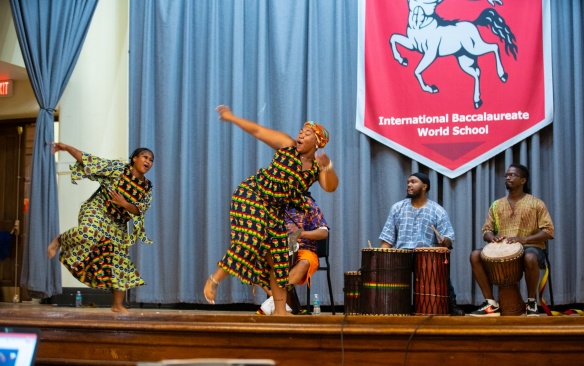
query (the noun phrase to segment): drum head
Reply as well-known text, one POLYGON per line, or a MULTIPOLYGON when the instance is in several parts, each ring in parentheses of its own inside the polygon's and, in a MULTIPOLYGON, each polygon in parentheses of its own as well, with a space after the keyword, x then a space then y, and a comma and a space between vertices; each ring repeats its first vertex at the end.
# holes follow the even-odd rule
POLYGON ((411 249, 406 249, 386 248, 363 248, 361 253, 411 253, 411 249))
POLYGON ((498 259, 507 258, 513 258, 518 256, 522 253, 524 249, 522 244, 517 242, 516 243, 508 244, 505 240, 499 243, 494 242, 487 244, 483 249, 481 255, 486 258, 500 258, 498 259))
POLYGON ((348 271, 343 273, 345 274, 343 275, 352 276, 360 276, 361 274, 361 272, 359 271, 348 271))

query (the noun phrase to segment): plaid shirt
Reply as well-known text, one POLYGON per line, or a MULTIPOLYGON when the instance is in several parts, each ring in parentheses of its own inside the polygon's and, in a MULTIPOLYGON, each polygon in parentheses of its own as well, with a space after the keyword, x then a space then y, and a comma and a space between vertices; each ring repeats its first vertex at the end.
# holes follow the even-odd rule
MULTIPOLYGON (((303 210, 290 207, 286 210, 287 214, 285 220, 286 225, 293 222, 305 231, 312 231, 324 227, 328 229, 328 225, 320 209, 311 197, 306 196, 306 201, 310 206, 310 208, 306 214, 303 210)), ((316 253, 317 249, 317 241, 301 238, 299 241, 299 249, 305 249, 310 250, 316 253)))
POLYGON ((442 237, 448 237, 454 243, 455 238, 454 231, 447 214, 443 207, 430 199, 422 208, 414 208, 411 203, 411 199, 407 198, 394 204, 391 209, 385 224, 381 233, 379 239, 388 243, 397 249, 414 249, 420 247, 432 247, 439 246, 436 236, 432 228, 433 225, 442 237))

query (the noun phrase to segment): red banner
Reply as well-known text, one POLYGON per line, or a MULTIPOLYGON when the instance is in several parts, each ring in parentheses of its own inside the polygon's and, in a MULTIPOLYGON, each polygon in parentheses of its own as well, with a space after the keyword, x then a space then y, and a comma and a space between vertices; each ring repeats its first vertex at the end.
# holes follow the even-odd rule
POLYGON ((356 128, 371 137, 451 178, 455 178, 551 123, 553 110, 552 92, 549 0, 477 0, 361 0, 359 6, 359 56, 357 114, 356 128))

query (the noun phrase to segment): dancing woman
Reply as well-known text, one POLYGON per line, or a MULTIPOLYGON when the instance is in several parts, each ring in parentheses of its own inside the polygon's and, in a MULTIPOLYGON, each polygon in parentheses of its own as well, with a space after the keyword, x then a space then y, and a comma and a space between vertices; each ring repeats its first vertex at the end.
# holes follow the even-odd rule
POLYGON ((138 148, 131 155, 129 164, 116 160, 108 160, 87 154, 71 146, 61 143, 54 143, 51 152, 66 151, 77 160, 76 164, 70 167, 72 183, 84 178, 99 182, 100 186, 92 196, 82 204, 78 217, 78 226, 70 229, 59 235, 50 243, 47 252, 48 257, 53 258, 60 249, 59 259, 76 279, 90 287, 105 290, 113 290, 113 299, 112 312, 128 313, 123 304, 125 290, 145 284, 129 256, 128 249, 138 239, 147 244, 154 243, 146 237, 144 226, 144 215, 152 201, 152 184, 144 175, 151 169, 155 156, 148 148, 138 148), (128 233, 127 222, 133 219, 133 231, 128 233))
POLYGON ((221 105, 216 108, 220 119, 231 123, 276 150, 275 154, 269 166, 258 170, 256 174, 243 181, 235 190, 231 199, 230 217, 231 223, 231 245, 219 263, 216 271, 208 278, 204 288, 205 299, 210 303, 214 303, 218 285, 228 274, 238 277, 242 283, 260 286, 271 289, 275 303, 274 315, 291 315, 286 310, 286 303, 289 267, 287 232, 284 220, 286 207, 291 205, 308 211, 309 207, 302 195, 316 180, 326 192, 332 192, 337 188, 338 178, 333 168, 333 163, 325 153, 316 153, 319 148, 323 148, 329 140, 329 133, 323 126, 311 121, 305 123, 295 140, 285 133, 264 127, 253 122, 234 115, 229 107, 221 105))

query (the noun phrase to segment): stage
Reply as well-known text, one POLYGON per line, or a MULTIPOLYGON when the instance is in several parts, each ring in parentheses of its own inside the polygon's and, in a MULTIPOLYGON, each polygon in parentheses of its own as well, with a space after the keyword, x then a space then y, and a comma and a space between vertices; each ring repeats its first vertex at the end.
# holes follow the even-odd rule
POLYGON ((250 311, 187 310, 131 308, 129 316, 112 313, 108 308, 78 308, 24 303, 0 303, 0 323, 4 326, 41 328, 41 336, 36 365, 135 365, 139 362, 176 359, 211 358, 268 359, 276 361, 277 365, 471 365, 571 365, 584 364, 584 317, 577 316, 503 317, 488 318, 437 316, 367 316, 324 313, 320 316, 300 315, 285 317, 261 316, 250 311))

